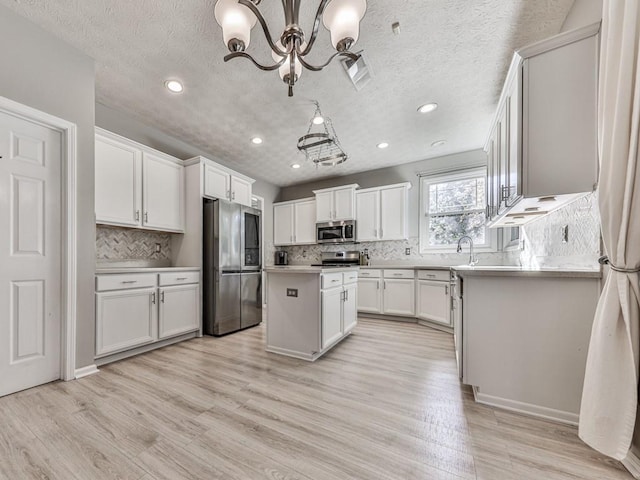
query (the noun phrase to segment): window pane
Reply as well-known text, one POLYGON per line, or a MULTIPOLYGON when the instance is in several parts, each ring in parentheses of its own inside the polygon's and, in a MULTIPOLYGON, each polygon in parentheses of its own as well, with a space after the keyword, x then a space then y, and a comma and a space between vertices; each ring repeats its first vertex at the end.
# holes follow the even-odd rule
POLYGON ((469 210, 475 210, 483 208, 485 201, 485 177, 476 177, 476 178, 460 180, 429 185, 429 214, 469 210))
POLYGON ((485 244, 485 217, 484 212, 472 212, 474 213, 450 215, 441 215, 429 217, 429 246, 442 246, 455 244, 462 236, 467 235, 471 237, 476 245, 485 244))

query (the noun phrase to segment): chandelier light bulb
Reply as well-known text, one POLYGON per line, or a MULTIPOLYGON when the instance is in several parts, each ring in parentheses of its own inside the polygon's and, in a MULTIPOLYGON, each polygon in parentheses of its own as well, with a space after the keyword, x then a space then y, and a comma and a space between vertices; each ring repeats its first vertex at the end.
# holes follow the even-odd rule
POLYGON ((357 42, 359 35, 359 28, 361 19, 363 18, 367 7, 366 0, 332 0, 327 6, 323 15, 323 24, 331 32, 331 42, 334 48, 340 51, 348 49, 357 42))
MULTIPOLYGON (((286 81, 286 77, 290 74, 290 59, 288 56, 284 63, 278 68, 278 72, 280 77, 283 81, 286 81)), ((296 80, 299 79, 302 73, 302 66, 300 62, 294 59, 294 69, 296 80)), ((283 58, 272 51, 272 57, 275 62, 278 62, 283 58)), ((286 50, 281 41, 279 40, 275 43, 278 48, 282 50, 286 50)), ((301 45, 301 50, 305 50, 303 49, 307 46, 306 42, 301 45)))
POLYGON ((314 125, 319 125, 323 123, 324 123, 324 118, 321 116, 315 116, 312 121, 314 125))
POLYGON ((214 15, 217 22, 223 29, 223 39, 225 44, 231 51, 238 50, 244 50, 250 45, 250 32, 257 22, 257 17, 246 6, 239 4, 237 0, 218 0, 214 10, 214 15))

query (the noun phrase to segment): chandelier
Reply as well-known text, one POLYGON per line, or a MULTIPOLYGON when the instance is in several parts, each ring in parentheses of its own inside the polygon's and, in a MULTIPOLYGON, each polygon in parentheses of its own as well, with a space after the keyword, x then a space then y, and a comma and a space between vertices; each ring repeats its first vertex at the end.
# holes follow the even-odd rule
POLYGON ((314 102, 316 106, 316 110, 310 122, 307 134, 299 138, 297 146, 298 150, 304 153, 307 160, 312 162, 317 166, 335 166, 346 161, 348 157, 342 148, 336 134, 331 121, 328 117, 323 116, 318 102, 314 102))
POLYGON ((257 7, 261 0, 218 0, 214 10, 216 20, 223 30, 223 39, 230 52, 224 58, 225 62, 238 57, 248 58, 258 68, 265 71, 272 71, 277 69, 281 78, 288 86, 288 95, 293 97, 293 88, 302 73, 302 67, 312 71, 319 71, 328 65, 336 56, 345 56, 356 62, 360 57, 349 50, 358 39, 360 22, 366 11, 366 0, 321 0, 314 21, 311 36, 307 39, 299 23, 299 13, 301 0, 282 0, 285 20, 284 30, 279 39, 274 42, 264 18, 257 7), (332 44, 336 51, 324 64, 315 66, 307 62, 305 58, 310 52, 316 39, 321 18, 325 27, 330 31, 332 44), (250 43, 250 32, 257 22, 260 23, 275 63, 271 65, 261 65, 252 56, 245 52, 250 43))

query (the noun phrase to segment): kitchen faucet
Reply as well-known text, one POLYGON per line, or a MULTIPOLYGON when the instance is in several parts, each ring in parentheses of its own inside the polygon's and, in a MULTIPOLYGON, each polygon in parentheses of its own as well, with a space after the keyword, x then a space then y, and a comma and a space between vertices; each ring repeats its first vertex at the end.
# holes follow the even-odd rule
POLYGON ((469 243, 470 247, 469 265, 472 266, 476 265, 478 263, 478 259, 474 256, 473 249, 473 239, 469 236, 466 235, 461 237, 458 241, 457 248, 457 253, 461 253, 462 251, 462 243, 465 239, 469 243))

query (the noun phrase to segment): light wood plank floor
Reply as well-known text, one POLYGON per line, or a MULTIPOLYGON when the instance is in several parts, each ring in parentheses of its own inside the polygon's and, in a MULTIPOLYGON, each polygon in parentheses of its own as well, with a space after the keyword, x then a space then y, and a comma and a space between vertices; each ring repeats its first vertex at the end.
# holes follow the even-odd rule
POLYGON ((264 326, 217 339, 210 337, 195 339, 103 367, 100 373, 74 382, 58 382, 0 398, 0 478, 12 480, 33 479, 172 479, 310 479, 547 480, 632 479, 622 466, 586 447, 577 437, 576 429, 474 404, 470 390, 458 384, 451 335, 413 324, 362 319, 352 335, 314 364, 264 352, 264 326))

